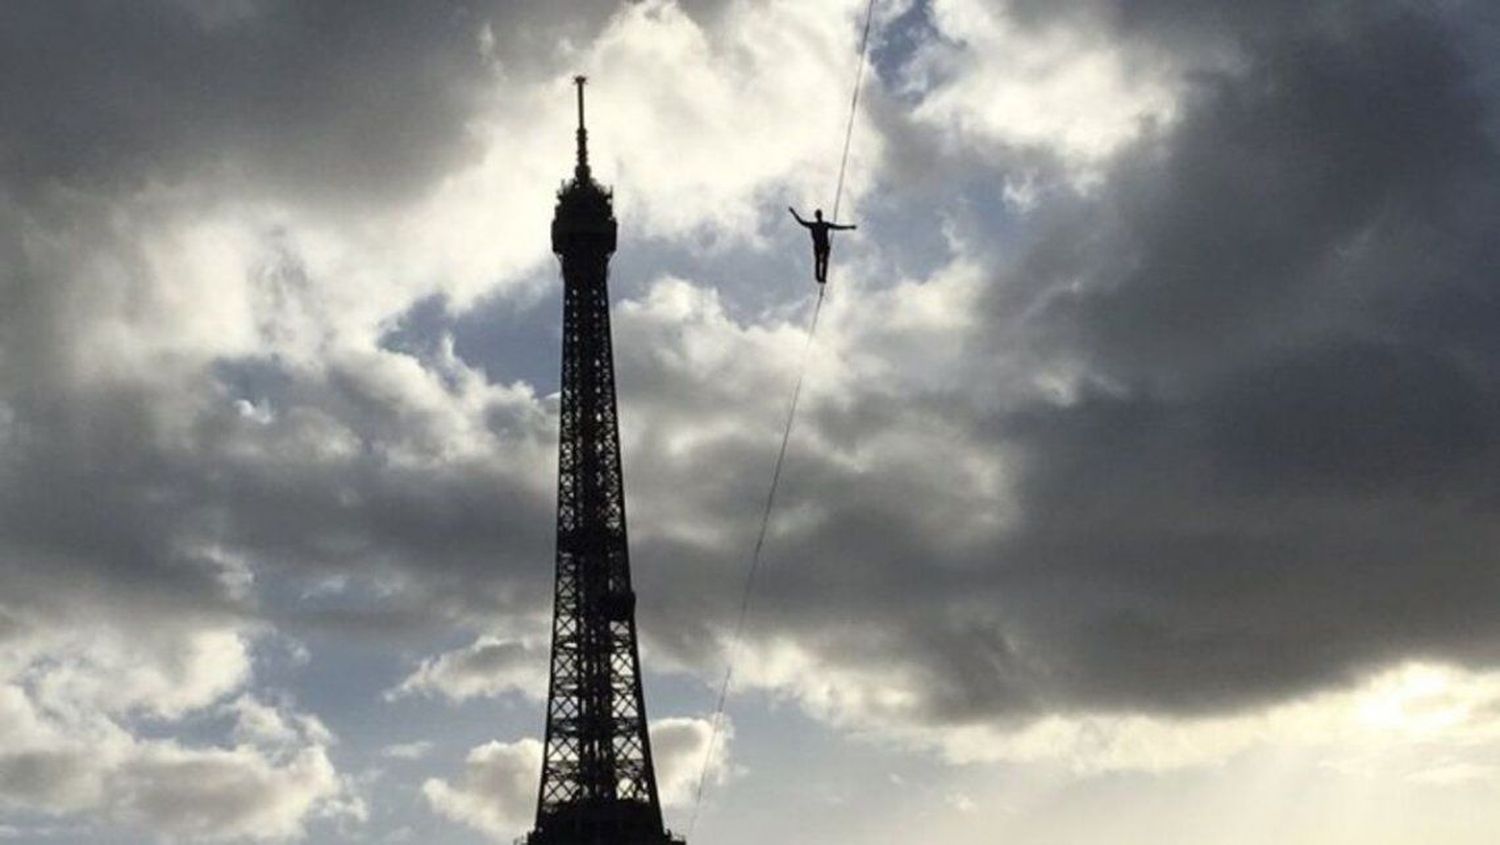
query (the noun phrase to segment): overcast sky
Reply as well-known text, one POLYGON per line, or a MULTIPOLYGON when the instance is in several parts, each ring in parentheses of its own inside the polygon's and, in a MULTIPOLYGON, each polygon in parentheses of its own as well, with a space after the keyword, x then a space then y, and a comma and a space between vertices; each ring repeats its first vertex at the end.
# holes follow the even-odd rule
MULTIPOLYGON (((624 457, 649 709, 669 826, 684 832, 743 578, 814 296, 807 236, 784 209, 832 208, 864 0, 677 0, 549 2, 37 1, 0 2, 0 839, 24 842, 508 842, 529 828, 538 778, 552 566, 561 284, 547 238, 555 189, 572 168, 572 74, 588 72, 594 172, 614 187, 621 237, 611 276, 624 457)), ((1500 265, 1500 6, 1486 0, 878 0, 849 168, 829 287, 729 709, 728 741, 714 757, 693 843, 1130 845, 1490 843, 1500 825, 1500 265)))

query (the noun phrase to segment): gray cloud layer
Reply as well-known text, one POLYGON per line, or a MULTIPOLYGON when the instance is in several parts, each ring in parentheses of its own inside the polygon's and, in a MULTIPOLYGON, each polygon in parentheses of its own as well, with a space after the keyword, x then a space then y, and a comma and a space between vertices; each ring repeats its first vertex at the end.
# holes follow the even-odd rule
MULTIPOLYGON (((1071 210, 1032 246, 1020 271, 1039 305, 1026 331, 1084 367, 1094 381, 1071 405, 1029 408, 1001 424, 1029 453, 1024 495, 1030 525, 1006 555, 1021 562, 1025 578, 1072 585, 1078 601, 1060 601, 1047 631, 1075 675, 1067 685, 1085 698, 1135 705, 1204 706, 1297 690, 1406 654, 1492 654, 1494 631, 1483 608, 1495 599, 1492 517, 1495 423, 1495 241, 1500 205, 1492 188, 1500 174, 1495 140, 1485 129, 1495 92, 1480 89, 1452 34, 1464 23, 1397 5, 1330 6, 1268 34, 1257 27, 1242 43, 1245 67, 1199 80, 1180 124, 1117 162, 1100 197, 1071 210)), ((1003 288, 995 300, 998 315, 1024 305, 1003 288)))
MULTIPOLYGON (((1011 3, 1021 27, 1085 26, 1110 33, 1140 68, 1172 65, 1183 86, 1173 117, 1142 128, 1080 184, 1065 158, 1035 144, 941 139, 877 84, 869 97, 885 181, 867 205, 888 256, 854 252, 880 275, 940 239, 901 213, 935 208, 957 236, 952 264, 918 284, 873 283, 839 292, 794 451, 756 611, 749 675, 851 719, 948 726, 1072 710, 1223 711, 1287 698, 1410 656, 1493 664, 1500 641, 1496 522, 1500 147, 1492 11, 1473 3, 1162 3, 1011 3), (1027 178, 1037 195, 1023 213, 988 195, 947 202, 943 186, 1027 178), (769 655, 790 642, 805 670, 781 675, 769 655), (916 323, 922 304, 963 314, 935 329, 916 323)), ((561 39, 589 40, 604 26, 613 5, 247 3, 0 6, 0 457, 0 648, 20 648, 80 619, 121 631, 140 626, 262 625, 402 634, 421 627, 525 628, 547 609, 552 405, 435 351, 420 358, 339 339, 287 232, 261 227, 247 284, 252 340, 218 347, 186 329, 209 305, 167 284, 150 243, 208 206, 265 199, 339 226, 415 200, 481 155, 472 124, 485 108, 563 67, 561 39), (285 599, 330 575, 351 576, 370 590, 368 603, 340 607, 285 599)), ((741 556, 774 445, 794 330, 773 319, 736 323, 696 292, 664 285, 621 310, 617 327, 642 614, 660 665, 714 667, 733 606, 741 556)), ((454 657, 410 683, 461 698, 490 689, 454 657)), ((27 806, 26 786, 7 773, 0 792, 27 806)), ((688 10, 708 27, 723 13, 705 3, 688 10)))

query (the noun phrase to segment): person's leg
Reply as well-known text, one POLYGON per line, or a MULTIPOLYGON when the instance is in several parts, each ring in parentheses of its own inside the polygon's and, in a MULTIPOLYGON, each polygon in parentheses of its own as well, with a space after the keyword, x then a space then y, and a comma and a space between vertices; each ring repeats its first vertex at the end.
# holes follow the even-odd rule
POLYGON ((821 283, 826 281, 827 269, 829 254, 827 251, 820 251, 816 254, 815 267, 815 280, 821 283))

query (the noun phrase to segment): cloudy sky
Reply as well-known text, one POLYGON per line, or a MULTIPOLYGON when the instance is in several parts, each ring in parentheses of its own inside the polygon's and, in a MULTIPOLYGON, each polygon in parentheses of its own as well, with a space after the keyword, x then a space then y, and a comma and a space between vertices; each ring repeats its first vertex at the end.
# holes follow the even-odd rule
MULTIPOLYGON (((0 840, 45 843, 258 841, 486 843, 523 834, 534 809, 551 581, 561 283, 547 237, 554 192, 572 165, 572 73, 589 72, 593 163, 615 192, 621 232, 612 281, 626 472, 648 698, 669 825, 684 832, 744 573, 814 295, 806 236, 783 209, 832 206, 864 0, 318 2, 207 0, 18 2, 0 3, 0 840)), ((1500 8, 1486 0, 878 0, 842 210, 861 227, 841 236, 720 748, 692 842, 1291 844, 1490 843, 1500 817, 1500 252, 1500 8)))

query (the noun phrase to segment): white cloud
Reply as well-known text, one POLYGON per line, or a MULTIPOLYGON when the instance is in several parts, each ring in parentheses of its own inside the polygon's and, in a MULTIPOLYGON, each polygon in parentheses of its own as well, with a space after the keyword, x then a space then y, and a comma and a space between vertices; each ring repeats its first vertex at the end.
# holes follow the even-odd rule
POLYGON ((1002 143, 1039 146, 1059 154, 1085 171, 1133 138, 1147 123, 1172 119, 1179 87, 1176 70, 1164 57, 1134 53, 1103 25, 1091 23, 1084 14, 1022 24, 1006 4, 972 0, 946 0, 932 4, 934 23, 946 40, 926 43, 910 70, 909 84, 924 95, 915 117, 963 144, 1002 143))
POLYGON ((249 695, 241 695, 225 706, 225 710, 235 717, 234 736, 241 742, 265 747, 288 748, 306 740, 325 747, 334 743, 334 736, 316 716, 264 703, 249 695))
POLYGON ((1114 772, 1160 772, 1216 766, 1246 752, 1304 753, 1345 774, 1382 773, 1436 785, 1494 778, 1500 760, 1500 672, 1478 672, 1441 664, 1410 663, 1375 674, 1355 685, 1236 714, 1199 717, 1154 716, 1135 713, 1088 712, 950 725, 924 724, 906 709, 915 701, 906 690, 913 682, 891 673, 857 673, 811 662, 808 656, 783 647, 774 658, 747 661, 745 675, 793 695, 812 712, 870 738, 899 745, 933 749, 954 765, 1003 762, 1056 765, 1080 775, 1114 772))
POLYGON ((190 749, 167 743, 143 743, 136 755, 110 775, 108 817, 172 836, 213 840, 245 839, 282 840, 303 838, 307 819, 325 812, 364 818, 363 803, 339 800, 345 787, 322 745, 311 745, 275 756, 248 745, 222 749, 190 749))
POLYGON ((534 700, 544 698, 547 688, 547 652, 529 641, 503 639, 493 636, 481 636, 468 646, 428 658, 398 686, 385 694, 387 699, 416 694, 440 694, 455 702, 478 697, 493 697, 509 693, 518 693, 534 700))
POLYGON ((467 757, 464 770, 453 783, 434 778, 423 782, 422 792, 432 810, 445 818, 483 832, 500 842, 521 834, 531 822, 535 807, 536 789, 542 763, 542 743, 529 738, 511 743, 492 741, 473 749, 467 757))
MULTIPOLYGON (((507 841, 524 832, 533 823, 537 784, 542 764, 543 745, 535 739, 526 738, 510 743, 491 741, 469 751, 463 771, 452 781, 432 778, 424 782, 421 790, 431 809, 440 816, 487 834, 497 841, 507 841)), ((665 718, 653 721, 650 728, 659 795, 664 805, 684 805, 693 800, 710 733, 709 720, 693 718, 665 718)), ((726 718, 722 734, 708 768, 709 783, 722 783, 729 776, 729 746, 733 737, 733 726, 726 718)))
POLYGON ((26 680, 39 704, 53 712, 94 711, 120 715, 138 712, 171 719, 207 705, 243 685, 248 678, 250 665, 248 644, 243 632, 230 626, 185 631, 173 627, 162 631, 144 631, 123 638, 114 632, 84 629, 56 633, 49 643, 35 643, 32 659, 46 668, 33 667, 26 680))
MULTIPOLYGON (((848 0, 825 2, 728 3, 711 27, 689 16, 678 3, 654 0, 625 6, 583 58, 584 66, 598 71, 592 132, 605 174, 617 182, 619 209, 637 230, 658 236, 685 237, 706 228, 729 240, 756 240, 757 220, 768 194, 787 194, 798 201, 830 194, 843 132, 857 49, 856 14, 864 4, 848 0)), ((879 156, 883 140, 861 116, 848 193, 856 195, 869 186, 863 174, 879 156)))
POLYGON ((381 749, 381 756, 399 760, 418 760, 427 756, 435 745, 431 741, 419 740, 414 742, 392 744, 381 749))
POLYGON ((333 735, 313 716, 263 702, 243 691, 249 682, 249 633, 233 626, 186 626, 180 620, 132 635, 106 625, 76 625, 64 630, 34 629, 0 650, 0 807, 58 816, 82 816, 161 835, 201 840, 238 839, 285 840, 302 838, 312 818, 363 819, 363 805, 328 757, 333 735), (185 744, 174 737, 148 738, 138 735, 137 722, 148 718, 155 732, 174 729, 186 718, 216 711, 232 718, 230 735, 223 744, 185 744))
POLYGON ((959 813, 968 814, 974 813, 977 808, 975 801, 965 793, 959 792, 954 792, 945 796, 944 803, 959 813))
POLYGON ((654 720, 650 726, 653 758, 656 769, 660 800, 666 806, 687 806, 695 800, 700 776, 706 775, 706 784, 722 786, 733 773, 729 763, 734 734, 733 722, 726 716, 721 723, 719 736, 714 745, 711 758, 705 760, 712 734, 712 722, 708 719, 685 717, 671 717, 654 720))

